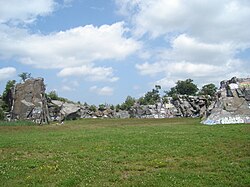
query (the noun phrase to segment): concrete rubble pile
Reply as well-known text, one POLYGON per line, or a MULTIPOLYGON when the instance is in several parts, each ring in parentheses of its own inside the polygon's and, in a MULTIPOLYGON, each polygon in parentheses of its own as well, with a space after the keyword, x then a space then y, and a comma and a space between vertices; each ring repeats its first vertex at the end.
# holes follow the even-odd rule
POLYGON ((250 78, 238 78, 234 77, 230 80, 226 80, 221 82, 221 84, 219 92, 217 93, 217 97, 215 105, 211 111, 207 116, 209 116, 204 120, 201 122, 204 124, 210 125, 217 124, 225 124, 246 123, 250 123, 250 78))

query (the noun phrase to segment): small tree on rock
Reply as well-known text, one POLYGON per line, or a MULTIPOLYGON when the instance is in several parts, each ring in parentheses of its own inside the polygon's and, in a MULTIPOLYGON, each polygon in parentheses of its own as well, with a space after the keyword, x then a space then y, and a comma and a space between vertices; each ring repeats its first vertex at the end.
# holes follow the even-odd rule
POLYGON ((25 82, 26 80, 31 78, 31 73, 24 72, 18 75, 20 77, 22 82, 25 82))
POLYGON ((135 103, 135 99, 133 97, 129 96, 128 95, 125 101, 120 107, 122 110, 127 110, 131 109, 131 108, 134 104, 135 103))
POLYGON ((50 91, 47 95, 50 99, 55 100, 59 100, 59 97, 56 91, 55 90, 51 90, 53 91, 50 91))
POLYGON ((160 96, 160 92, 159 94, 161 87, 160 85, 155 85, 155 88, 151 90, 153 91, 151 91, 147 92, 144 97, 139 98, 139 103, 142 105, 153 105, 160 101, 161 97, 160 96))

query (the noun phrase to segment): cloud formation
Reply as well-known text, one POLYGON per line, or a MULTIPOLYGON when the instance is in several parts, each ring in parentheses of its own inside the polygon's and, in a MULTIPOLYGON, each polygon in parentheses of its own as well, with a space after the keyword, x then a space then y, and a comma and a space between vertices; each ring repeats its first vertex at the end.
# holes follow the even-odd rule
POLYGON ((87 80, 96 81, 114 82, 118 80, 119 78, 114 76, 113 73, 113 68, 109 67, 108 68, 102 67, 96 67, 84 65, 83 66, 77 67, 73 67, 65 68, 58 73, 58 76, 63 77, 70 77, 74 76, 81 77, 86 77, 87 80))
POLYGON ((194 37, 201 38, 205 41, 211 42, 224 41, 236 41, 242 43, 248 42, 250 38, 248 32, 250 28, 248 22, 250 19, 250 5, 249 1, 241 0, 240 1, 234 0, 221 0, 219 1, 215 0, 203 1, 191 0, 187 1, 183 0, 134 0, 130 1, 126 0, 118 0, 116 1, 122 12, 126 12, 125 10, 132 12, 131 18, 136 29, 136 33, 141 35, 147 33, 148 33, 155 37, 162 35, 167 35, 171 34, 176 35, 176 33, 187 33, 194 37))
POLYGON ((88 25, 83 27, 79 27, 47 35, 35 34, 29 34, 26 30, 7 27, 5 26, 0 27, 0 35, 1 33, 0 42, 0 56, 2 57, 15 58, 22 63, 40 68, 48 69, 53 68, 60 68, 75 67, 87 64, 92 62, 110 59, 120 60, 133 53, 140 48, 140 44, 131 38, 127 38, 123 35, 127 30, 121 22, 110 25, 103 25, 100 27, 95 27, 92 25, 88 25), (15 43, 15 45, 11 44, 15 43))
POLYGON ((13 67, 3 67, 5 68, 0 68, 0 81, 6 80, 12 77, 16 74, 16 69, 13 67))
POLYGON ((99 95, 104 96, 109 96, 113 95, 114 89, 110 87, 106 86, 104 87, 100 87, 102 88, 95 86, 94 86, 90 88, 90 91, 99 95))
POLYGON ((45 16, 53 12, 55 8, 56 4, 54 0, 34 0, 36 1, 25 0, 19 1, 21 0, 8 0, 6 1, 0 1, 0 23, 4 23, 13 24, 15 25, 20 23, 23 24, 31 23, 35 21, 38 16, 45 16))
POLYGON ((149 36, 148 42, 161 39, 165 46, 159 50, 154 46, 148 47, 152 55, 143 63, 137 64, 136 67, 142 75, 147 75, 152 76, 161 75, 161 79, 155 82, 170 85, 180 79, 193 78, 203 82, 229 78, 228 76, 249 76, 249 63, 239 58, 241 53, 250 48, 250 26, 249 22, 250 18, 250 5, 249 1, 225 0, 218 1, 214 0, 206 1, 189 0, 191 1, 179 0, 150 0, 146 1, 140 0, 117 0, 116 3, 120 8, 120 12, 129 18, 134 29, 132 33, 139 38, 144 38, 149 36), (131 12, 131 14, 126 14, 126 12, 131 12))
POLYGON ((125 37, 124 34, 127 30, 122 22, 121 22, 110 25, 103 25, 99 27, 95 27, 92 25, 88 25, 83 27, 79 27, 47 35, 35 34, 29 34, 27 30, 8 27, 9 26, 0 25, 0 58, 13 58, 21 63, 39 68, 48 69, 62 69, 58 75, 61 76, 72 76, 70 75, 86 76, 92 80, 97 81, 102 80, 102 75, 104 80, 110 79, 111 83, 119 78, 113 76, 113 69, 110 67, 106 68, 100 67, 95 67, 94 64, 100 61, 107 60, 121 60, 132 54, 140 48, 140 43, 130 38, 125 37))

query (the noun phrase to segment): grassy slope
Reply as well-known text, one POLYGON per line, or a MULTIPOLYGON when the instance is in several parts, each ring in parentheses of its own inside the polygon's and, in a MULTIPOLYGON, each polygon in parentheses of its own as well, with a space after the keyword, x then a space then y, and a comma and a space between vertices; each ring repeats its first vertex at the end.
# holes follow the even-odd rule
POLYGON ((97 186, 222 186, 250 186, 250 125, 228 125, 208 126, 200 125, 198 119, 176 119, 142 120, 135 119, 119 120, 89 120, 71 121, 62 126, 0 126, 0 186, 97 186))

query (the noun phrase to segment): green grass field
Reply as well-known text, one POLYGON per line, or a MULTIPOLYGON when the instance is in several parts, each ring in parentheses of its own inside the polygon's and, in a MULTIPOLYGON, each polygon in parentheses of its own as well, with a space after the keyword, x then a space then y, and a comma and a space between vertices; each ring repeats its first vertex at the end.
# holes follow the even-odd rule
POLYGON ((250 125, 228 125, 206 126, 200 124, 198 119, 114 119, 110 120, 86 119, 75 121, 69 121, 62 125, 33 126, 25 123, 12 124, 0 123, 0 186, 116 186, 191 186, 219 186, 250 186, 250 125))

